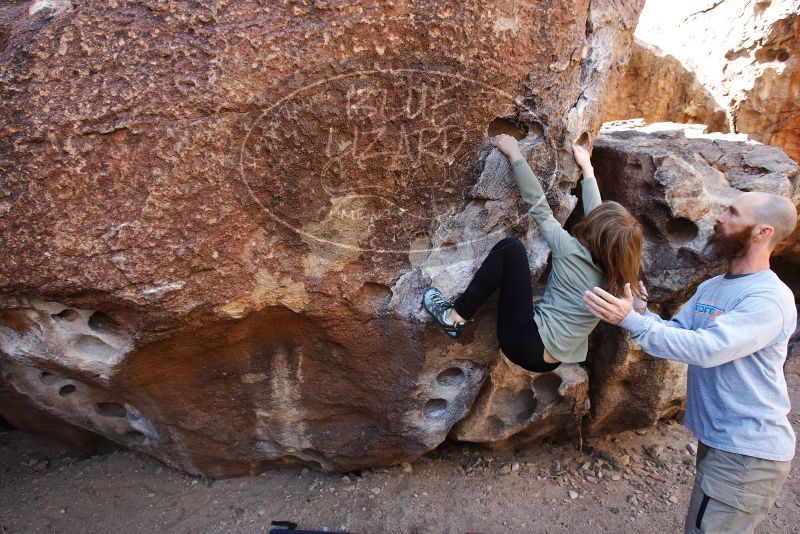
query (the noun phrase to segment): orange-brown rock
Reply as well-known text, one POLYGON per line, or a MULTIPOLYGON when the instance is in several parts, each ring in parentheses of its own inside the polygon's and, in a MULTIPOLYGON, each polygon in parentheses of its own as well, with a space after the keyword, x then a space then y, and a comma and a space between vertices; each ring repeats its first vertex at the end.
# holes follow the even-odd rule
MULTIPOLYGON (((434 283, 452 292, 462 287, 492 244, 508 234, 525 238, 535 275, 545 270, 548 248, 526 217, 505 161, 487 145, 487 134, 516 131, 560 221, 566 220, 576 200, 569 194, 578 178, 569 149, 572 140, 592 141, 600 125, 599 106, 621 75, 642 1, 466 2, 269 2, 263 3, 39 0, 0 5, 0 108, 4 118, 0 140, 0 308, 0 381, 27 404, 65 423, 154 456, 177 468, 214 477, 251 473, 286 463, 302 463, 328 470, 345 470, 409 460, 437 446, 469 411, 497 354, 490 306, 462 341, 451 342, 428 322, 419 305, 422 288, 434 283)), ((23 408, 1 405, 0 415, 33 429, 16 413, 23 408)))
POLYGON ((705 124, 711 132, 728 132, 727 113, 716 101, 713 96, 679 60, 656 47, 636 38, 629 61, 624 75, 613 96, 607 102, 603 109, 605 121, 615 121, 636 118, 641 118, 647 123, 666 122, 705 124))
POLYGON ((751 139, 780 148, 796 161, 800 161, 800 1, 796 0, 700 0, 696 2, 650 2, 643 11, 636 32, 637 39, 662 50, 668 55, 633 53, 634 68, 628 70, 613 104, 609 108, 614 119, 644 118, 649 121, 699 122, 709 124, 712 131, 729 131, 747 134, 751 139), (714 98, 705 99, 707 110, 701 111, 703 100, 696 89, 689 91, 693 96, 687 100, 687 87, 668 82, 693 79, 714 98), (718 127, 718 110, 720 106, 727 113, 727 128, 718 127))
POLYGON ((630 59, 614 95, 603 109, 604 121, 613 121, 640 118, 649 123, 656 122, 671 122, 705 124, 711 132, 728 132, 728 119, 724 109, 715 101, 713 96, 698 82, 696 77, 678 60, 662 50, 639 39, 635 39, 630 59))

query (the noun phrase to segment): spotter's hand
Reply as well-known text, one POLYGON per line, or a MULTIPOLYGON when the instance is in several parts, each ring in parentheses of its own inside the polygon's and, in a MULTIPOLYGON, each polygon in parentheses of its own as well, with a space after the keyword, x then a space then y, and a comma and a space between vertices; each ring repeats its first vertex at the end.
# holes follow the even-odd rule
POLYGON ((633 307, 633 296, 629 283, 624 286, 624 298, 618 298, 598 287, 585 291, 583 298, 586 309, 597 318, 614 325, 623 320, 633 307))

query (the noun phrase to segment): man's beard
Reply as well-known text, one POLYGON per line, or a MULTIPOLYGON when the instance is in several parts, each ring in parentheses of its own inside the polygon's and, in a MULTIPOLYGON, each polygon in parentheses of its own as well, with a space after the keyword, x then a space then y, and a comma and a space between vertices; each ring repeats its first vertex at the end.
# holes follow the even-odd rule
POLYGON ((745 253, 749 245, 755 225, 751 225, 735 233, 729 235, 725 235, 721 226, 715 224, 713 234, 708 238, 705 249, 707 254, 713 259, 722 260, 731 260, 741 256, 745 253))

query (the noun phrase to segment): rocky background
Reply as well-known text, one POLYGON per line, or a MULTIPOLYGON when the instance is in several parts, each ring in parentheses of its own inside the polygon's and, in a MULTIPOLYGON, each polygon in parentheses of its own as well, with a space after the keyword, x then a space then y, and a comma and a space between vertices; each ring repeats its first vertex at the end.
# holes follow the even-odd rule
MULTIPOLYGON (((533 278, 543 282, 550 250, 524 212, 505 158, 489 146, 488 137, 504 131, 517 136, 560 221, 580 216, 573 191, 579 178, 569 150, 572 141, 595 146, 594 158, 604 197, 625 203, 641 217, 647 230, 645 279, 665 315, 674 311, 700 281, 721 271, 701 254, 714 214, 739 191, 756 189, 782 193, 800 204, 797 165, 779 149, 679 125, 619 124, 600 130, 601 120, 626 67, 643 1, 591 0, 520 5, 516 2, 322 2, 169 4, 147 1, 77 3, 41 0, 0 5, 0 105, 5 118, 0 146, 0 229, 0 416, 15 427, 43 432, 89 448, 130 447, 190 473, 216 477, 250 474, 285 463, 342 471, 412 460, 450 439, 502 447, 535 440, 640 427, 681 412, 686 368, 650 358, 611 327, 595 331, 586 365, 562 365, 554 374, 523 373, 497 354, 492 305, 482 311, 463 338, 453 343, 429 322, 419 303, 423 288, 434 284, 450 295, 462 290, 488 250, 499 239, 512 234, 526 241, 533 278)), ((782 252, 791 263, 796 240, 782 252)))
POLYGON ((743 133, 759 142, 779 147, 795 161, 800 160, 800 105, 800 66, 797 59, 800 48, 800 0, 715 0, 695 2, 649 2, 643 11, 636 32, 636 39, 630 64, 615 96, 604 109, 606 121, 641 117, 650 122, 669 121, 707 124, 710 131, 743 133))

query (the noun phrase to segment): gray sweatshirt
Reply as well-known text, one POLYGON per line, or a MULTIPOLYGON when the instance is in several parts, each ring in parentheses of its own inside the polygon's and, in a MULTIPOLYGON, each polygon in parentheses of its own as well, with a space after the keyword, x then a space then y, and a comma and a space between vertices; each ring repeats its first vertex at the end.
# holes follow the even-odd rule
POLYGON ((787 353, 788 340, 796 328, 797 312, 791 290, 769 269, 743 276, 733 277, 717 276, 701 284, 693 296, 672 320, 667 321, 650 312, 641 315, 633 310, 618 324, 632 333, 630 337, 650 355, 689 364, 685 424, 703 444, 726 451, 771 460, 790 461, 795 453, 795 435, 787 417, 791 409, 783 368, 787 353))

